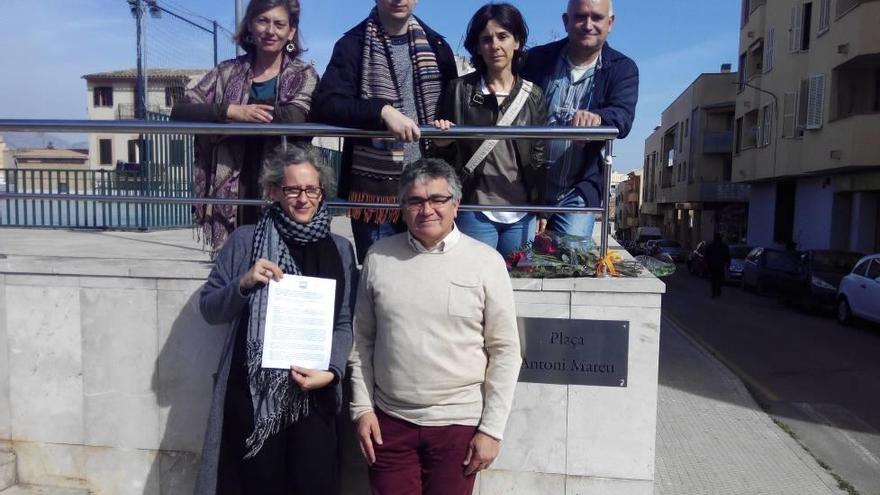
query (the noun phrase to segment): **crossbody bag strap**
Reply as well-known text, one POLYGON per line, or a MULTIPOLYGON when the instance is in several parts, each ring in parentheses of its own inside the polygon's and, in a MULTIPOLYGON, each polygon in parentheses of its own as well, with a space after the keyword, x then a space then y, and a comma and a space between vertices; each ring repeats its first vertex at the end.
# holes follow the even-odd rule
MULTIPOLYGON (((510 126, 523 109, 533 89, 533 84, 529 81, 524 80, 520 90, 516 97, 510 106, 502 115, 496 124, 499 126, 510 126)), ((485 140, 465 165, 464 169, 468 175, 472 174, 476 168, 488 155, 494 148, 500 140, 485 140)))

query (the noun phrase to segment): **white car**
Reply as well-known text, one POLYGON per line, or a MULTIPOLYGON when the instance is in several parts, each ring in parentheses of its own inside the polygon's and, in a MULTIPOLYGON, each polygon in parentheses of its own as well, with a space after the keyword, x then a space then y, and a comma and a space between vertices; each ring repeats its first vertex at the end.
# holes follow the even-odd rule
POLYGON ((855 317, 880 323, 880 254, 874 254, 863 257, 856 264, 851 273, 843 278, 838 289, 837 302, 837 318, 842 323, 848 323, 855 317))

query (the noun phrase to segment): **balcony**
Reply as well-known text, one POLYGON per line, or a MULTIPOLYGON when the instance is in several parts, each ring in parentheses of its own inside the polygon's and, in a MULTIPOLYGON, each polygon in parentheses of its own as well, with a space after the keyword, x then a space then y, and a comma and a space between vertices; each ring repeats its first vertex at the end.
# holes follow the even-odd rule
MULTIPOLYGON (((136 119, 135 105, 130 103, 125 103, 117 105, 115 115, 117 120, 129 120, 136 119)), ((166 115, 170 115, 170 108, 159 105, 148 105, 146 111, 153 113, 157 113, 166 115)))
POLYGON ((734 135, 732 130, 728 131, 712 132, 707 132, 703 133, 702 151, 705 154, 732 154, 733 150, 734 135))

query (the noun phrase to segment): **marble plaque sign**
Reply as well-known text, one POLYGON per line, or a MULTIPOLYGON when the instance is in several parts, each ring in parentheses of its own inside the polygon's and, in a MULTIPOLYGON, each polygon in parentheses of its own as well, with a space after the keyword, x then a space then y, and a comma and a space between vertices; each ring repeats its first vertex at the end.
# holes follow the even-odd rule
POLYGON ((574 320, 543 318, 519 318, 518 322, 523 358, 519 382, 620 387, 627 387, 629 322, 623 321, 574 320))

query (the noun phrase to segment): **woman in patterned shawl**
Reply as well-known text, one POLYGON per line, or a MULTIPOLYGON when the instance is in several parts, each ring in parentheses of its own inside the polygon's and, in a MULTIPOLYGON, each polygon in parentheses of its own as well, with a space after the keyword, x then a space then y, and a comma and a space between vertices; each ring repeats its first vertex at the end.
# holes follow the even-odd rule
MULTIPOLYGON (((215 379, 196 490, 197 495, 234 494, 338 494, 340 482, 337 419, 342 406, 342 381, 352 345, 352 313, 357 276, 354 248, 346 238, 330 233, 331 216, 324 199, 334 195, 335 175, 310 145, 294 146, 268 157, 260 179, 266 196, 273 201, 255 225, 245 225, 233 232, 219 253, 209 276, 200 293, 200 311, 208 323, 231 325, 215 379), (326 369, 305 369, 294 359, 289 369, 262 368, 269 282, 296 275, 335 280, 335 290, 330 358, 326 369)), ((309 320, 309 314, 299 314, 289 321, 309 320)))
MULTIPOLYGON (((185 97, 172 109, 171 120, 191 121, 266 123, 305 123, 311 106, 312 94, 320 78, 315 69, 297 58, 302 51, 298 30, 300 15, 299 0, 251 0, 235 37, 237 43, 247 52, 243 56, 222 62, 186 93, 185 97)), ((195 190, 197 197, 229 199, 257 199, 261 197, 258 179, 265 155, 280 144, 284 138, 273 136, 197 136, 195 150, 195 190)), ((232 205, 199 205, 194 208, 195 221, 204 232, 204 239, 216 252, 238 225, 256 223, 260 216, 259 207, 239 207, 232 205)))

